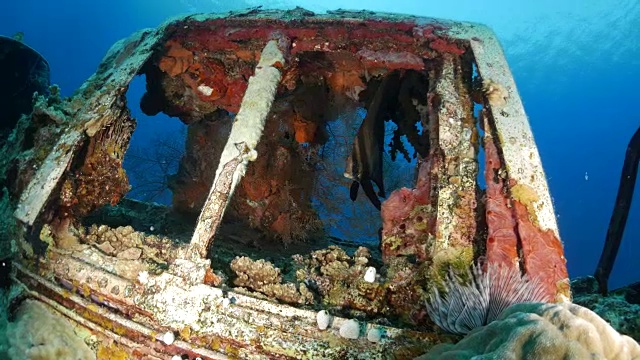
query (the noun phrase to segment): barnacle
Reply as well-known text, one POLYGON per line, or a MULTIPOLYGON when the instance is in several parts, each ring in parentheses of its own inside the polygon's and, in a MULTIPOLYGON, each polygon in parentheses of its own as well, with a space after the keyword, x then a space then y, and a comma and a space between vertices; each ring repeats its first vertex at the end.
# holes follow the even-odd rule
POLYGON ((445 331, 456 334, 467 334, 472 330, 492 322, 508 307, 516 303, 535 302, 551 302, 542 285, 538 280, 530 280, 526 275, 522 276, 517 268, 498 264, 486 264, 479 263, 474 265, 468 275, 469 280, 466 284, 461 278, 450 270, 444 284, 447 296, 442 296, 435 286, 432 290, 426 306, 427 312, 434 323, 445 331))

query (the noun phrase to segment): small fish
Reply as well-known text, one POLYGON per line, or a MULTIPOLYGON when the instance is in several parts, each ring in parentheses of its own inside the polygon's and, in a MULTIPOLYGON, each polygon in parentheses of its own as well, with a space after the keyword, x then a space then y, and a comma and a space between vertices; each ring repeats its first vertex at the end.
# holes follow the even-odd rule
POLYGON ((395 106, 400 80, 400 73, 395 71, 385 77, 375 93, 370 105, 367 110, 367 114, 359 129, 353 145, 352 152, 347 159, 344 176, 353 180, 350 190, 350 197, 352 201, 356 201, 360 185, 373 205, 380 211, 381 205, 379 197, 386 197, 383 182, 383 162, 385 121, 389 116, 391 107, 395 106), (373 183, 377 185, 379 192, 375 193, 373 183))

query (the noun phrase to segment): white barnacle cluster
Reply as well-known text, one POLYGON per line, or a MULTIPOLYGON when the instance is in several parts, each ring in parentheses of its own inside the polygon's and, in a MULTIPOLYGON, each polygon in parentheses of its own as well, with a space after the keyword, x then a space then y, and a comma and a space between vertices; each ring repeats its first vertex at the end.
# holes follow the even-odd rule
POLYGON ((169 331, 162 335, 162 341, 167 345, 172 345, 175 340, 175 335, 173 332, 169 331))
POLYGON ((232 296, 224 296, 218 300, 218 306, 222 308, 228 308, 230 305, 235 303, 236 302, 236 298, 232 296))
POLYGON ((138 275, 138 281, 143 285, 148 283, 149 281, 149 273, 146 271, 140 271, 138 275))
POLYGON ((372 283, 375 281, 377 272, 375 268, 371 266, 367 268, 364 275, 364 281, 369 282, 367 283, 372 283))
POLYGON ((316 317, 318 329, 321 330, 326 330, 329 326, 331 322, 332 318, 332 317, 326 310, 322 310, 318 312, 316 317))
POLYGON ((201 93, 206 96, 210 96, 213 92, 213 88, 210 87, 204 84, 200 84, 197 88, 197 90, 201 93))
MULTIPOLYGON (((359 321, 355 319, 348 319, 341 324, 339 328, 338 333, 342 338, 355 340, 360 338, 361 329, 361 325, 359 321)), ((318 312, 316 317, 318 329, 323 331, 328 329, 331 325, 333 321, 333 318, 325 309, 318 312)), ((384 330, 377 326, 371 326, 366 335, 368 341, 375 343, 381 342, 384 334, 384 330)))
POLYGON ((358 339, 360 335, 360 325, 358 321, 354 319, 349 319, 342 324, 339 330, 340 336, 347 339, 358 339))

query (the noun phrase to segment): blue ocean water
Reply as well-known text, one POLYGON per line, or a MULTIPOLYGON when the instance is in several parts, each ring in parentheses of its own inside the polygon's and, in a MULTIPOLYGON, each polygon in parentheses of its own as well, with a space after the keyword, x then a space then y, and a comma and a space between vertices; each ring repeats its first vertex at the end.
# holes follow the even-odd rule
MULTIPOLYGON (((601 251, 614 202, 627 143, 640 123, 640 90, 640 3, 636 0, 592 1, 567 0, 563 1, 540 0, 535 2, 504 0, 489 1, 453 0, 446 2, 402 0, 389 1, 373 0, 364 2, 338 0, 310 1, 237 1, 233 2, 206 0, 187 1, 65 0, 55 1, 25 0, 4 2, 0 7, 0 34, 10 36, 19 31, 25 32, 25 41, 44 55, 51 65, 51 80, 62 88, 62 95, 70 95, 95 69, 108 48, 116 41, 141 28, 157 26, 169 17, 192 12, 219 12, 259 5, 283 8, 301 6, 313 11, 346 8, 403 13, 484 23, 494 29, 502 43, 531 123, 547 175, 557 214, 571 277, 593 273, 601 251)), ((614 288, 640 279, 640 269, 636 259, 640 251, 640 200, 636 199, 632 207, 626 231, 610 284, 614 288)), ((130 90, 131 110, 139 121, 136 143, 144 146, 145 141, 150 142, 158 131, 158 118, 145 118, 135 104, 144 90, 143 81, 137 81, 130 90)), ((182 126, 173 118, 171 132, 182 126)))

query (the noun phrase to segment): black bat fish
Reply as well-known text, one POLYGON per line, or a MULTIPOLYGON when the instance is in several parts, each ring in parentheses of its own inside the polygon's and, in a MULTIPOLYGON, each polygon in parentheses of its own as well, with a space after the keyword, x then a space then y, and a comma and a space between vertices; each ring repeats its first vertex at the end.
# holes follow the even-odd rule
POLYGON ((386 197, 383 181, 383 161, 385 126, 384 122, 389 116, 390 107, 395 106, 399 85, 399 72, 394 71, 383 79, 374 96, 367 110, 367 114, 359 129, 353 145, 352 152, 347 159, 344 176, 353 180, 350 190, 350 197, 352 201, 356 200, 360 185, 373 205, 380 211, 381 205, 379 197, 386 197), (377 185, 379 192, 375 193, 373 183, 377 185))

